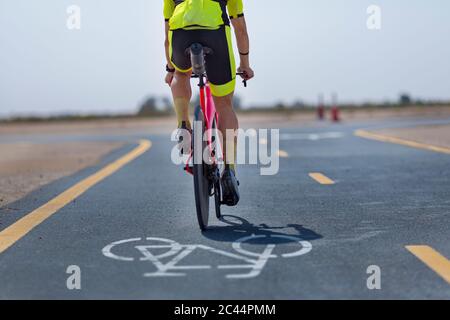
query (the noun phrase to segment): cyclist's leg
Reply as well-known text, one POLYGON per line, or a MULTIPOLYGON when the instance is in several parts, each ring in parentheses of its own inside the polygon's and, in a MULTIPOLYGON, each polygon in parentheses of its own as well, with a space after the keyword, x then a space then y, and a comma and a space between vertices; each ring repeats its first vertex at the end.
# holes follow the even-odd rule
POLYGON ((238 185, 240 183, 237 181, 235 167, 237 142, 236 131, 238 128, 238 121, 232 105, 233 92, 225 96, 215 96, 214 99, 216 110, 219 115, 219 129, 222 133, 224 142, 224 149, 225 169, 222 175, 221 182, 223 199, 223 203, 229 206, 235 206, 239 201, 240 197, 238 185))
POLYGON ((192 95, 190 83, 191 69, 191 65, 189 57, 185 55, 185 51, 192 41, 192 32, 183 30, 169 31, 169 53, 172 63, 176 70, 174 76, 171 86, 175 111, 177 116, 178 126, 179 128, 184 121, 190 129, 189 113, 189 105, 192 95))
POLYGON ((213 55, 206 57, 206 64, 208 79, 211 85, 211 91, 213 96, 216 109, 219 115, 219 128, 223 136, 223 145, 225 164, 225 169, 222 175, 221 182, 222 187, 223 203, 230 206, 234 206, 238 203, 240 198, 238 184, 235 174, 235 167, 237 142, 236 131, 238 128, 238 121, 232 105, 235 83, 236 71, 231 39, 230 27, 226 26, 214 31, 207 31, 205 40, 206 46, 210 47, 214 51, 213 55))
POLYGON ((219 115, 219 129, 222 133, 224 141, 223 140, 224 157, 226 164, 228 164, 234 169, 236 157, 236 143, 235 132, 238 128, 238 121, 232 103, 235 86, 236 69, 231 38, 231 30, 229 26, 224 26, 216 30, 202 32, 202 42, 213 50, 213 54, 206 57, 206 64, 208 79, 211 85, 211 89, 217 111, 219 115), (227 135, 227 128, 232 134, 227 135))
POLYGON ((174 75, 171 87, 173 97, 173 101, 178 123, 178 127, 181 128, 183 121, 190 129, 189 112, 189 105, 192 95, 190 83, 190 72, 181 72, 177 70, 174 75))
POLYGON ((232 102, 233 98, 233 93, 232 93, 222 97, 217 96, 213 96, 215 106, 216 110, 219 115, 219 129, 222 134, 223 138, 222 144, 223 148, 224 156, 225 163, 235 170, 236 153, 237 141, 236 132, 239 127, 238 120, 233 108, 232 102))

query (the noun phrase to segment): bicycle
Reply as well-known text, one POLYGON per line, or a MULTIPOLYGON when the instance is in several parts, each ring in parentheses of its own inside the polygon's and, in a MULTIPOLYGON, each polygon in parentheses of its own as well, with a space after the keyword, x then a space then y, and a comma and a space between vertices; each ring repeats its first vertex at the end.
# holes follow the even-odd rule
MULTIPOLYGON (((185 167, 185 171, 193 175, 196 209, 199 226, 202 231, 206 230, 208 226, 209 214, 209 198, 214 196, 215 212, 218 219, 221 217, 222 193, 221 189, 220 164, 223 157, 218 131, 218 115, 216 111, 208 82, 205 63, 205 56, 214 53, 211 49, 203 46, 198 43, 194 43, 186 50, 186 54, 190 54, 192 69, 192 78, 199 78, 200 99, 200 103, 195 109, 191 140, 192 145, 190 155, 185 167), (196 140, 196 133, 202 134, 199 140, 201 140, 200 149, 196 140)), ((248 85, 245 79, 243 81, 245 87, 248 85)), ((236 75, 244 76, 243 72, 236 75)))

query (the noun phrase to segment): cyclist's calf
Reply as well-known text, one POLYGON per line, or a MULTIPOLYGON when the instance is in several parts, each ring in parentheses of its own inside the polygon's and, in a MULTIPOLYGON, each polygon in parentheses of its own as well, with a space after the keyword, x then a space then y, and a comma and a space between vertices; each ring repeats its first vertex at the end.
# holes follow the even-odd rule
POLYGON ((223 97, 213 97, 216 110, 219 116, 219 129, 225 141, 222 141, 222 146, 225 146, 224 151, 224 158, 226 163, 235 163, 236 153, 236 139, 235 132, 239 127, 238 120, 233 108, 232 102, 233 98, 233 93, 223 97), (230 137, 228 130, 234 131, 230 137))

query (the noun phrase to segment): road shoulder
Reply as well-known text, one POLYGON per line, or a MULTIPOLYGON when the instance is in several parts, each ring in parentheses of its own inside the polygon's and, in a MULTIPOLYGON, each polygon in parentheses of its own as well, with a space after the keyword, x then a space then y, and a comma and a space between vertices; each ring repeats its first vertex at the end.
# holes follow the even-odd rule
POLYGON ((63 177, 71 175, 81 170, 94 165, 100 161, 104 156, 121 147, 125 143, 119 142, 75 142, 53 143, 33 143, 22 142, 16 143, 1 144, 2 155, 0 158, 0 207, 5 206, 17 200, 22 198, 31 192, 39 188, 63 177))

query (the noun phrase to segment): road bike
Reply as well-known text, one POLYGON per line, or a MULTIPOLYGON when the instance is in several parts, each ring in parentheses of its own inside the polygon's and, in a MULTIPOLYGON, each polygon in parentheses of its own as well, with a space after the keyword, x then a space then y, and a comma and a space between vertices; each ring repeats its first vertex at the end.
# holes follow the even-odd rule
MULTIPOLYGON (((220 142, 218 128, 219 118, 217 114, 208 81, 205 63, 205 56, 214 54, 210 48, 204 47, 198 43, 194 43, 188 48, 186 53, 190 55, 192 67, 192 78, 198 79, 200 101, 194 112, 194 117, 191 140, 192 145, 189 158, 184 169, 187 172, 193 175, 196 209, 199 226, 202 231, 207 230, 209 217, 210 198, 214 197, 215 212, 217 218, 221 218, 221 206, 223 202, 221 186, 221 174, 223 162, 223 154, 220 142)), ((245 87, 248 84, 244 78, 243 82, 245 87)), ((236 75, 244 76, 243 72, 236 75)))

